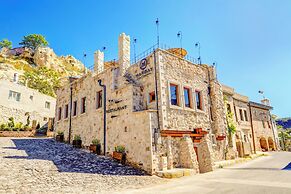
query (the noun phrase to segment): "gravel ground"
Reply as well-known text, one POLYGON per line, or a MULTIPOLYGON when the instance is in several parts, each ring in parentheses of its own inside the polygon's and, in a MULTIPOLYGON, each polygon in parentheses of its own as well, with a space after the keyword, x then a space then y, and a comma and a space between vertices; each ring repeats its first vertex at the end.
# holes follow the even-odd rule
POLYGON ((0 193, 90 193, 101 193, 116 192, 128 189, 139 188, 165 182, 166 181, 155 176, 147 176, 141 171, 128 166, 124 166, 106 157, 88 153, 87 151, 74 148, 70 145, 56 142, 52 139, 44 138, 0 138, 0 193))

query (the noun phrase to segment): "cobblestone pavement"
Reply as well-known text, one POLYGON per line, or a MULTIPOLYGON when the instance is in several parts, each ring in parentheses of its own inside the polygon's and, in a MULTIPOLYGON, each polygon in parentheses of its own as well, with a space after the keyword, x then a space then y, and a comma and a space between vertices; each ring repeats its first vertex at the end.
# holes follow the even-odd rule
POLYGON ((110 159, 103 156, 97 156, 86 151, 74 148, 70 145, 56 142, 52 139, 44 138, 0 138, 0 193, 90 193, 100 193, 117 192, 126 189, 130 189, 157 184, 166 181, 154 176, 146 176, 143 172, 128 166, 124 166, 110 159))

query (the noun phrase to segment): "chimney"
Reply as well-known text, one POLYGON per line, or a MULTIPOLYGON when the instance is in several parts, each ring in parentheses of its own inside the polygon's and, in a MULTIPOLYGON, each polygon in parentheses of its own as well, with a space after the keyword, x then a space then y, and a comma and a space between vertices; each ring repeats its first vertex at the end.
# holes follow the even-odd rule
POLYGON ((270 106, 270 102, 269 99, 263 98, 265 99, 261 100, 261 103, 265 105, 270 106))
POLYGON ((118 44, 118 57, 120 68, 120 72, 122 76, 124 75, 127 69, 130 65, 130 37, 128 36, 124 33, 123 33, 119 35, 118 44))
POLYGON ((18 83, 19 78, 18 73, 14 73, 13 81, 14 83, 18 83))
POLYGON ((104 69, 104 52, 102 52, 99 50, 97 50, 94 54, 94 73, 98 74, 102 72, 104 69))

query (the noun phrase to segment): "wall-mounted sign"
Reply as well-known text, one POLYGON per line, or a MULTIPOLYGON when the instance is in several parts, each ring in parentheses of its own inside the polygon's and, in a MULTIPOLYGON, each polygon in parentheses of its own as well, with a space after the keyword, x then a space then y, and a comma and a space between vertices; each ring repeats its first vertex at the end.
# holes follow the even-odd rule
POLYGON ((139 66, 142 71, 138 73, 135 75, 137 79, 141 79, 140 78, 145 76, 149 74, 153 71, 153 68, 152 67, 148 67, 148 62, 146 58, 145 58, 140 61, 140 65, 139 66))
POLYGON ((145 58, 141 60, 140 63, 140 68, 141 70, 145 70, 147 66, 147 59, 145 58))
POLYGON ((123 110, 127 108, 127 105, 123 105, 125 106, 114 108, 112 108, 105 111, 108 113, 110 113, 118 111, 123 110))

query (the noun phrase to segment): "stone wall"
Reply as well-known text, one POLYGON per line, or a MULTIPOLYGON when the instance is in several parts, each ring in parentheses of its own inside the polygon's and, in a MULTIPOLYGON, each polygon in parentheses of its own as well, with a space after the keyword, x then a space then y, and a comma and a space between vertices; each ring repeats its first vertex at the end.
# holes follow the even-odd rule
POLYGON ((35 130, 32 130, 28 131, 0 131, 0 137, 34 137, 35 133, 35 130))
POLYGON ((270 113, 268 109, 264 109, 257 107, 253 107, 252 105, 251 109, 253 118, 253 125, 255 133, 254 135, 256 151, 263 151, 261 147, 260 140, 261 139, 265 139, 268 147, 269 147, 269 140, 272 140, 274 143, 275 145, 274 135, 271 122, 270 113))

